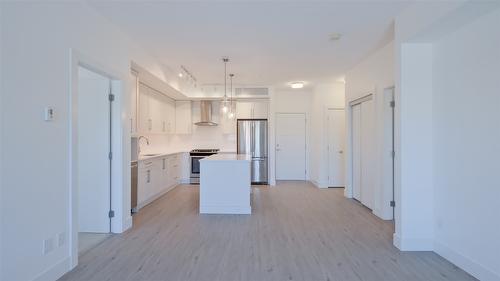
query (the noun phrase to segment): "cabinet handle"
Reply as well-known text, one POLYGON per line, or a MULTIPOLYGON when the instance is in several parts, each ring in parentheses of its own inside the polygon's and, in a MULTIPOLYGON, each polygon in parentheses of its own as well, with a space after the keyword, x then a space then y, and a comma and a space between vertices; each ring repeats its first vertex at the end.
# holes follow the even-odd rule
POLYGON ((148 119, 149 132, 150 131, 152 130, 152 119, 148 119))
POLYGON ((130 133, 133 133, 133 118, 130 118, 130 133))
POLYGON ((150 183, 150 178, 151 180, 150 174, 150 170, 147 170, 147 183, 150 183))

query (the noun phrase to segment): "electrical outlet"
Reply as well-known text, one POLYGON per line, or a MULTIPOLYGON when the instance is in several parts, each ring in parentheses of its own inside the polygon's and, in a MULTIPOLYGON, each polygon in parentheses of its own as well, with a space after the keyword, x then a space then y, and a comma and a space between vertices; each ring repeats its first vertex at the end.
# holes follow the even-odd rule
POLYGON ((60 247, 64 245, 65 243, 65 232, 60 232, 62 233, 59 233, 57 237, 58 239, 58 247, 60 247))
POLYGON ((46 255, 51 252, 54 248, 53 238, 48 238, 43 241, 43 254, 46 255))

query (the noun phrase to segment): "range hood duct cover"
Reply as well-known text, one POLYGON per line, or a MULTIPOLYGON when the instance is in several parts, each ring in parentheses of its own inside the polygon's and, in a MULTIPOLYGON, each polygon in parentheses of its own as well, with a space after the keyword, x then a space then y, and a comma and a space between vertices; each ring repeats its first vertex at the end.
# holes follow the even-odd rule
POLYGON ((217 126, 218 124, 212 121, 212 102, 210 101, 201 101, 200 104, 200 122, 196 122, 195 125, 202 126, 217 126))

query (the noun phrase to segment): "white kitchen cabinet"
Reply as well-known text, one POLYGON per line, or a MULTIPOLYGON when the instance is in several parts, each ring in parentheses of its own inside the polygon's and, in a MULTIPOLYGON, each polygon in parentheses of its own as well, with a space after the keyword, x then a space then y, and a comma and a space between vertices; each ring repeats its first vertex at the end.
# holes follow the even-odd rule
POLYGON ((175 133, 176 123, 176 110, 175 101, 167 97, 164 98, 163 125, 163 132, 169 134, 173 134, 175 133))
POLYGON ((161 94, 153 90, 153 91, 150 92, 151 94, 149 98, 149 117, 151 124, 151 132, 154 133, 160 133, 164 132, 163 127, 164 129, 163 121, 164 123, 163 116, 164 104, 162 100, 161 94))
POLYGON ((192 125, 193 127, 192 118, 192 108, 191 101, 176 101, 175 104, 175 130, 176 134, 191 134, 192 132, 192 125))
POLYGON ((180 154, 173 154, 175 155, 170 155, 168 158, 168 186, 174 186, 180 183, 181 175, 181 159, 180 154))
POLYGON ((133 72, 131 72, 130 79, 131 86, 130 99, 130 134, 133 136, 137 134, 138 128, 138 95, 138 90, 139 92, 138 85, 138 78, 137 73, 133 72))
POLYGON ((249 119, 253 118, 252 115, 252 111, 253 105, 251 101, 237 101, 236 104, 236 115, 237 119, 249 119))
POLYGON ((166 134, 170 134, 175 133, 175 101, 155 90, 150 88, 143 84, 140 84, 139 89, 140 89, 139 100, 139 132, 143 133, 166 134))
POLYGON ((149 88, 143 84, 139 84, 139 88, 138 109, 138 116, 139 132, 151 132, 152 128, 151 126, 150 113, 150 101, 149 88))
POLYGON ((256 101, 236 101, 236 115, 237 119, 268 119, 268 101, 260 100, 256 101))
POLYGON ((253 104, 252 109, 252 118, 257 119, 267 119, 269 110, 268 109, 269 104, 267 100, 258 100, 260 101, 255 101, 251 104, 253 104))
POLYGON ((146 202, 154 193, 154 182, 153 171, 154 173, 153 164, 153 160, 149 161, 144 161, 139 164, 138 179, 138 205, 140 206, 146 202))
POLYGON ((166 155, 161 157, 145 160, 139 162, 138 181, 138 206, 140 208, 148 204, 166 192, 172 189, 182 182, 184 162, 183 164, 185 154, 181 153, 166 155))

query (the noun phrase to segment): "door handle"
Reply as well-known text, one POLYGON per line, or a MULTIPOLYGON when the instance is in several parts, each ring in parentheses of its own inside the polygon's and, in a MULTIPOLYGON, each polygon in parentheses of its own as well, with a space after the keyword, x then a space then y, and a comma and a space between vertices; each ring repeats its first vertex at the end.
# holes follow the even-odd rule
POLYGON ((343 154, 343 150, 339 150, 338 152, 339 154, 343 154))

